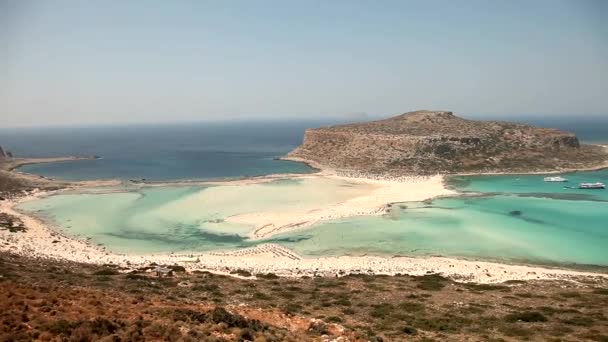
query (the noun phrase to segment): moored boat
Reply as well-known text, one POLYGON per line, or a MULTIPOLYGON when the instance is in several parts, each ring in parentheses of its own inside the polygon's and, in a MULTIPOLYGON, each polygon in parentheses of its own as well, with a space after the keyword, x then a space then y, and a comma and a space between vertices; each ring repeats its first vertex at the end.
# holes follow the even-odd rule
POLYGON ((568 179, 564 178, 560 176, 556 176, 558 177, 546 177, 544 178, 544 182, 568 182, 568 179))
POLYGON ((600 182, 595 182, 597 183, 580 183, 578 187, 580 189, 605 189, 605 184, 600 182))

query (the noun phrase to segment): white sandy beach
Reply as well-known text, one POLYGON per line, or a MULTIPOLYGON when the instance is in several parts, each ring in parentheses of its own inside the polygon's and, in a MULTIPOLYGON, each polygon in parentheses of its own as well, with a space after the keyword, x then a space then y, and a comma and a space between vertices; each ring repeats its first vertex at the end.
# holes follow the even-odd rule
POLYGON ((251 236, 254 239, 266 238, 272 235, 307 227, 324 220, 329 220, 362 215, 378 215, 386 213, 386 205, 397 202, 420 201, 436 197, 455 194, 444 186, 442 176, 424 177, 407 177, 391 180, 345 177, 332 174, 325 175, 312 175, 303 177, 323 177, 368 185, 374 187, 368 194, 351 198, 345 201, 328 206, 294 212, 268 211, 242 214, 229 217, 227 221, 236 223, 252 225, 256 227, 251 236))
MULTIPOLYGON (((37 218, 26 215, 15 210, 15 204, 49 194, 40 191, 18 199, 0 201, 0 211, 13 215, 21 219, 27 228, 27 232, 11 233, 7 230, 0 230, 0 250, 26 256, 98 264, 114 264, 128 268, 146 266, 152 263, 181 265, 190 270, 205 270, 224 273, 230 270, 243 269, 255 273, 273 273, 283 276, 341 275, 350 273, 423 275, 429 273, 438 273, 460 281, 472 281, 484 283, 494 283, 509 280, 553 279, 573 280, 579 277, 608 278, 608 274, 575 271, 523 265, 515 265, 437 257, 420 258, 414 257, 395 257, 349 256, 314 258, 304 258, 279 245, 266 244, 251 248, 233 251, 222 252, 145 255, 128 255, 111 253, 100 247, 64 236, 37 218)), ((369 195, 349 200, 334 207, 311 213, 304 213, 299 217, 290 219, 296 222, 304 217, 314 220, 333 215, 353 215, 366 210, 372 213, 375 208, 381 208, 387 203, 408 200, 419 200, 450 193, 444 186, 440 176, 426 179, 374 180, 360 180, 378 185, 369 195)), ((288 218, 279 217, 275 226, 281 227, 281 223, 288 222, 288 218)), ((260 222, 272 222, 272 217, 259 216, 260 222)), ((262 234, 269 234, 277 231, 263 231, 262 234)), ((325 174, 321 177, 339 177, 325 174)))

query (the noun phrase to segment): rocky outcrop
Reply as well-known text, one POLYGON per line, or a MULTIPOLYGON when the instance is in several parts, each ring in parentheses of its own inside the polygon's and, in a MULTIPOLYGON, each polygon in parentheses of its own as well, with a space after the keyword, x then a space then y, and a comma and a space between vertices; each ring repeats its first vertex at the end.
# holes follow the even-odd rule
POLYGON ((415 174, 469 172, 520 172, 589 167, 606 161, 606 153, 601 147, 581 145, 574 134, 555 129, 541 128, 515 123, 466 120, 446 111, 416 111, 383 120, 319 128, 306 130, 302 145, 288 154, 288 158, 304 159, 329 168, 380 174, 415 174))
POLYGON ((0 147, 0 158, 8 158, 8 155, 2 147, 1 145, 0 147))

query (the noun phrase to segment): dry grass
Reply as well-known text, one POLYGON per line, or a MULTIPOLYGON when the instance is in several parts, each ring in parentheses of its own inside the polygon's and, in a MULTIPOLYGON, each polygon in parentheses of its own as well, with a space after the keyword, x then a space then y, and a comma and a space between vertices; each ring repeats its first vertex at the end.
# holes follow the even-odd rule
POLYGON ((496 285, 459 284, 435 275, 421 277, 350 275, 338 278, 312 278, 290 279, 266 275, 253 279, 240 279, 201 272, 190 273, 176 272, 173 278, 158 279, 146 272, 125 273, 108 265, 103 267, 33 260, 1 255, 0 264, 0 340, 77 340, 82 341, 104 339, 138 340, 305 341, 321 340, 321 335, 344 336, 350 341, 451 340, 608 340, 608 285, 599 281, 583 285, 570 282, 518 282, 496 285))

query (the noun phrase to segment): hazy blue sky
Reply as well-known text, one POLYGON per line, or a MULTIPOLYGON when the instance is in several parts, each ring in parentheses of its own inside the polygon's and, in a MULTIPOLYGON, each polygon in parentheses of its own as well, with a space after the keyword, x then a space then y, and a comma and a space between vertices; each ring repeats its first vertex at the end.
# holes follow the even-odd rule
POLYGON ((0 126, 120 122, 260 118, 299 118, 358 115, 388 115, 421 108, 453 110, 458 113, 563 115, 580 114, 608 115, 608 0, 488 1, 367 1, 313 0, 289 1, 52 1, 0 0, 0 126))

